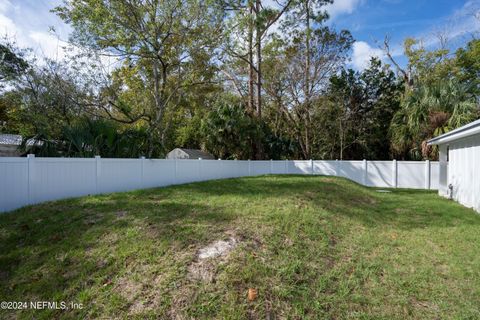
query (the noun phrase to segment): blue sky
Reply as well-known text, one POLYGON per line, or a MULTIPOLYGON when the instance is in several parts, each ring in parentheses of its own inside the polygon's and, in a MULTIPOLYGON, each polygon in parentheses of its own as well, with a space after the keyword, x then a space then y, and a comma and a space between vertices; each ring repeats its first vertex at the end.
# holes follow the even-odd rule
MULTIPOLYGON (((391 46, 396 57, 402 64, 406 62, 402 55, 401 44, 406 37, 414 36, 422 40, 427 48, 434 48, 439 46, 438 33, 446 35, 448 39, 448 45, 453 49, 463 45, 470 39, 473 33, 480 32, 480 0, 336 0, 333 5, 328 6, 328 10, 331 16, 330 24, 340 29, 349 29, 357 41, 353 46, 351 66, 356 69, 363 69, 371 56, 385 57, 378 46, 383 40, 386 34, 391 37, 391 46)), ((16 38, 18 45, 32 47, 37 55, 61 59, 65 54, 62 49, 70 31, 69 27, 48 10, 60 4, 62 0, 0 0, 0 34, 16 38), (56 29, 55 35, 48 29, 52 26, 56 29)))
POLYGON ((352 61, 352 66, 358 68, 364 67, 369 55, 375 55, 383 57, 383 53, 378 48, 387 34, 390 38, 391 46, 396 57, 401 63, 405 63, 401 46, 406 37, 415 37, 421 40, 427 48, 434 49, 440 46, 439 34, 447 37, 447 46, 453 50, 465 44, 474 34, 478 35, 480 28, 480 0, 463 1, 459 0, 338 0, 337 5, 343 4, 343 9, 339 12, 334 11, 331 23, 340 29, 349 29, 358 42, 354 46, 352 61))

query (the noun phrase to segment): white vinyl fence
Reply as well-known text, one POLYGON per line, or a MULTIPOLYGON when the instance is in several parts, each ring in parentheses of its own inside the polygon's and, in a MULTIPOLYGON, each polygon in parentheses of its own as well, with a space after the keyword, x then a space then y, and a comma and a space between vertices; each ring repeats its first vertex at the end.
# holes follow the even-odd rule
POLYGON ((27 158, 11 157, 0 158, 0 212, 8 211, 27 205, 52 200, 89 195, 179 184, 198 181, 269 174, 306 174, 340 176, 350 179, 366 186, 429 189, 438 189, 438 162, 420 161, 302 161, 291 160, 267 161, 215 160, 200 160, 129 159, 89 158, 37 158, 30 154, 27 158))

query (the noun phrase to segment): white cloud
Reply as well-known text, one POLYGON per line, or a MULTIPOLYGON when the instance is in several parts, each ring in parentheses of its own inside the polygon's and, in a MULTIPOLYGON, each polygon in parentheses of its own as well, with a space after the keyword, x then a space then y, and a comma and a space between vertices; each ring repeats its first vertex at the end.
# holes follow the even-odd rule
POLYGON ((13 6, 11 4, 8 0, 0 0, 0 35, 13 34, 17 34, 18 30, 13 20, 9 17, 7 16, 8 12, 13 10, 13 6))
POLYGON ((332 19, 333 19, 338 16, 344 14, 350 14, 364 1, 360 0, 335 0, 333 3, 326 6, 326 10, 329 14, 332 19))
MULTIPOLYGON (((443 46, 452 49, 462 46, 468 41, 479 36, 480 34, 480 0, 473 0, 471 1, 466 1, 464 5, 459 9, 455 10, 450 16, 440 19, 436 22, 434 27, 430 27, 422 31, 415 35, 416 39, 420 40, 420 45, 430 50, 443 46)), ((397 52, 397 56, 403 55, 403 48, 398 46, 401 52, 397 52)))
POLYGON ((60 0, 55 0, 48 2, 42 2, 40 1, 31 3, 27 2, 12 2, 8 0, 0 0, 0 37, 6 37, 11 40, 16 42, 19 47, 33 49, 33 54, 40 58, 46 57, 52 59, 63 59, 67 53, 64 49, 68 42, 60 40, 58 35, 49 31, 50 26, 55 26, 60 35, 66 38, 68 34, 68 27, 57 17, 49 11, 56 5, 60 3, 60 0))
POLYGON ((463 7, 455 11, 446 21, 443 25, 435 27, 431 32, 435 36, 428 35, 424 37, 425 45, 428 46, 434 46, 439 44, 442 37, 453 45, 457 41, 463 42, 465 38, 470 39, 474 36, 478 36, 480 32, 480 0, 474 0, 472 1, 467 1, 463 6, 463 7))
POLYGON ((17 33, 17 30, 13 21, 9 18, 3 14, 0 14, 0 33, 3 34, 13 34, 17 33))
POLYGON ((384 58, 384 54, 382 50, 378 48, 371 47, 367 42, 361 41, 356 41, 353 45, 352 63, 351 63, 354 68, 358 70, 363 70, 368 66, 369 62, 372 57, 376 57, 381 59, 384 58))
POLYGON ((37 46, 33 48, 37 53, 48 58, 56 60, 61 60, 66 57, 66 48, 69 44, 61 40, 56 36, 52 34, 44 32, 33 31, 28 34, 28 38, 32 40, 31 44, 37 46))

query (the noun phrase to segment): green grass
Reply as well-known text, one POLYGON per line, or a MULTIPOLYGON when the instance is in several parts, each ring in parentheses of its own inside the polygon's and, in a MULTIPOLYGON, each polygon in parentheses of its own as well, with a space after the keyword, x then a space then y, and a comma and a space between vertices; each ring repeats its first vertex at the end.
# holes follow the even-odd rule
POLYGON ((480 319, 480 215, 429 191, 394 190, 390 193, 381 193, 340 178, 303 176, 265 176, 205 182, 164 188, 71 199, 28 207, 0 216, 0 301, 64 301, 84 304, 82 310, 0 310, 0 318, 99 318, 258 319, 480 319), (189 273, 199 249, 216 240, 229 238, 233 234, 240 242, 226 258, 209 260, 208 267, 215 277, 212 281, 199 280, 189 273), (247 300, 247 288, 257 288, 259 297, 251 303, 247 300))

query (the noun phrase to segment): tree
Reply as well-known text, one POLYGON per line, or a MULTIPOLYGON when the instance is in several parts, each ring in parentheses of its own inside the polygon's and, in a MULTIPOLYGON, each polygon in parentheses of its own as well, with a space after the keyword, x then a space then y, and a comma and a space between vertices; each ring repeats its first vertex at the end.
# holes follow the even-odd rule
POLYGON ((344 70, 337 76, 332 77, 329 92, 330 101, 336 106, 333 110, 336 119, 338 136, 338 154, 340 159, 386 159, 390 158, 388 136, 391 119, 399 107, 401 87, 392 71, 386 66, 382 66, 381 61, 376 58, 372 58, 369 67, 361 72, 356 72, 352 70, 344 70))
POLYGON ((261 127, 254 118, 250 117, 247 113, 244 106, 238 105, 222 104, 210 112, 202 123, 202 130, 205 143, 204 147, 218 157, 225 159, 251 159, 254 155, 254 151, 252 147, 252 142, 262 139, 261 127))
MULTIPOLYGON (((124 121, 133 123, 142 119, 148 123, 149 156, 153 155, 155 145, 162 134, 165 111, 169 108, 175 108, 182 91, 193 86, 209 84, 211 79, 204 76, 203 67, 213 67, 211 61, 219 36, 222 14, 216 1, 184 0, 165 1, 155 0, 140 1, 124 0, 89 0, 87 1, 66 1, 64 5, 57 7, 54 11, 75 29, 71 39, 78 45, 100 50, 105 54, 112 55, 124 61, 126 67, 134 67, 139 72, 138 76, 145 85, 145 96, 150 96, 149 105, 135 116, 127 117, 124 121)), ((114 100, 117 96, 113 90, 106 90, 112 97, 106 99, 107 107, 103 109, 104 113, 114 108, 122 114, 124 109, 122 103, 114 100)), ((119 85, 115 89, 122 89, 119 85)))
POLYGON ((478 96, 480 96, 480 40, 474 39, 467 44, 466 48, 460 48, 456 51, 455 56, 455 65, 458 69, 458 77, 460 82, 468 84, 470 89, 478 96))
MULTIPOLYGON (((227 40, 224 47, 226 54, 232 58, 248 65, 248 97, 246 102, 251 113, 255 113, 258 118, 261 118, 262 108, 262 65, 263 45, 267 38, 269 29, 289 10, 293 0, 278 1, 272 5, 266 5, 260 0, 251 0, 243 1, 227 1, 226 7, 235 13, 228 16, 226 36, 227 40)), ((236 82, 238 78, 234 78, 230 76, 229 79, 236 82)))
MULTIPOLYGON (((249 0, 241 1, 226 1, 226 7, 235 13, 228 15, 227 21, 226 42, 224 46, 224 51, 227 57, 223 69, 228 79, 234 83, 235 87, 242 97, 246 99, 245 103, 251 116, 255 116, 259 121, 262 117, 263 72, 262 68, 263 60, 263 48, 264 44, 268 38, 268 31, 288 10, 294 0, 276 1, 267 5, 262 0, 249 0), (245 90, 241 83, 242 78, 248 78, 247 90, 245 90), (237 72, 231 72, 232 67, 237 72), (248 70, 246 76, 244 76, 246 70, 248 70)), ((263 146, 260 141, 255 141, 254 145, 257 160, 264 158, 264 153, 263 146)))
POLYGON ((0 43, 0 84, 13 79, 19 76, 28 69, 28 63, 23 57, 23 52, 19 51, 12 43, 7 42, 5 43, 0 43))
POLYGON ((440 48, 432 50, 427 50, 422 41, 415 38, 406 38, 403 45, 404 53, 408 61, 406 67, 402 67, 395 59, 392 54, 389 43, 389 38, 385 37, 383 49, 386 55, 402 76, 405 86, 406 91, 411 90, 418 82, 425 83, 432 83, 448 77, 452 69, 451 60, 448 59, 449 51, 445 43, 441 40, 443 44, 440 48))
POLYGON ((29 68, 27 72, 17 79, 12 84, 13 89, 9 95, 18 95, 19 97, 15 112, 17 116, 24 125, 19 132, 26 136, 39 134, 54 139, 60 136, 63 126, 72 124, 78 117, 84 115, 85 111, 84 105, 88 104, 91 99, 91 94, 87 91, 83 85, 83 78, 78 76, 75 70, 70 69, 67 64, 53 61, 46 59, 43 64, 29 68))
POLYGON ((467 84, 461 83, 454 79, 450 79, 431 84, 423 84, 414 88, 412 92, 402 98, 400 110, 395 114, 390 128, 392 139, 392 147, 396 154, 404 158, 419 159, 423 158, 436 159, 436 151, 427 145, 427 141, 435 136, 439 135, 466 124, 476 119, 480 116, 480 110, 477 104, 476 98, 471 93, 467 84))
MULTIPOLYGON (((317 101, 328 86, 329 78, 334 75, 344 63, 347 58, 348 53, 353 41, 351 34, 345 30, 338 32, 331 28, 322 25, 328 17, 320 8, 331 1, 299 1, 289 14, 283 27, 290 38, 285 40, 285 59, 284 64, 286 77, 277 79, 286 81, 284 113, 288 120, 289 124, 294 130, 295 138, 301 149, 301 157, 307 159, 312 157, 312 148, 315 132, 312 127, 313 111, 312 102, 317 101)), ((283 67, 277 66, 277 70, 283 67)))
POLYGON ((72 157, 92 157, 98 155, 103 157, 122 158, 128 158, 137 157, 147 151, 145 131, 141 129, 130 128, 122 131, 117 122, 100 119, 91 119, 87 117, 80 117, 75 120, 73 124, 62 126, 60 135, 53 140, 45 134, 37 134, 24 140, 22 147, 26 152, 36 154, 41 156, 72 157), (27 144, 29 138, 38 142, 34 144, 27 144))

